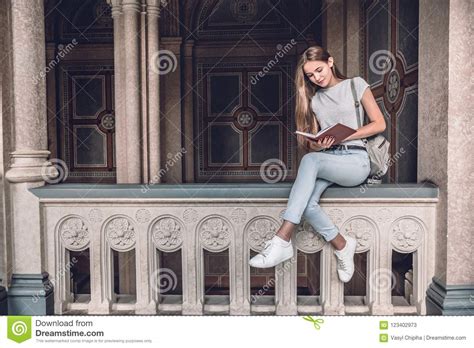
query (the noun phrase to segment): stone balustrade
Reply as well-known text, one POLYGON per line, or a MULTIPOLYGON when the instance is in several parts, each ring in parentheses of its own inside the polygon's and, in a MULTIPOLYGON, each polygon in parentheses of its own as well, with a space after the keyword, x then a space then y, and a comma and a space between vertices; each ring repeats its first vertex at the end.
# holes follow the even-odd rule
POLYGON ((83 312, 89 314, 106 314, 126 311, 137 314, 152 314, 175 313, 190 314, 224 313, 232 315, 244 315, 256 313, 287 315, 318 313, 325 315, 358 314, 388 315, 393 314, 426 314, 426 291, 434 275, 436 210, 438 199, 438 188, 430 184, 383 185, 351 188, 329 187, 323 195, 320 204, 339 228, 342 234, 356 237, 358 242, 356 253, 367 253, 366 296, 358 297, 344 296, 344 284, 337 279, 336 261, 332 248, 304 221, 293 236, 294 249, 309 254, 320 252, 320 296, 302 296, 297 294, 297 257, 275 267, 275 296, 251 296, 249 259, 251 251, 259 252, 266 240, 270 239, 279 227, 291 185, 284 183, 273 184, 240 184, 126 185, 62 184, 36 188, 29 190, 39 198, 40 204, 47 272, 54 287, 54 305, 56 314, 83 312), (229 295, 207 295, 204 290, 204 250, 216 253, 227 250, 229 259, 229 295), (135 267, 136 297, 129 301, 118 299, 113 290, 113 252, 123 253, 133 249, 135 253, 135 267), (163 254, 181 250, 182 266, 182 295, 162 295, 156 286, 158 269, 157 250, 163 254), (70 286, 69 252, 88 249, 90 257, 90 295, 79 301, 70 286), (404 254, 413 253, 413 266, 405 302, 392 296, 392 251, 404 254))

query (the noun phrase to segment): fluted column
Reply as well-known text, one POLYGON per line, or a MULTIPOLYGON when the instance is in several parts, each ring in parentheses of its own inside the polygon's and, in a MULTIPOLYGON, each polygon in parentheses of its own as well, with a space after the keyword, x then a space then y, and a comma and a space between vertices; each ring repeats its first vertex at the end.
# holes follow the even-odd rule
POLYGON ((49 153, 47 145, 46 87, 44 79, 38 78, 45 70, 44 0, 11 0, 12 70, 14 115, 13 120, 13 136, 14 140, 11 165, 5 176, 10 183, 13 222, 12 233, 13 275, 8 295, 9 314, 53 314, 53 300, 52 287, 48 280, 48 274, 44 272, 44 258, 41 241, 41 223, 39 201, 28 189, 35 187, 43 186, 46 179, 57 175, 57 171, 47 160, 49 153))
MULTIPOLYGON (((160 137, 160 109, 159 94, 160 90, 159 81, 160 76, 155 69, 151 69, 151 67, 147 66, 148 87, 147 91, 148 97, 148 138, 149 180, 155 183, 160 182, 159 169, 160 171, 160 145, 159 141, 160 137)), ((159 49, 159 24, 158 20, 160 11, 160 0, 147 0, 147 59, 148 65, 156 63, 159 49)))
POLYGON ((140 128, 141 110, 140 79, 140 36, 138 35, 139 17, 141 8, 139 0, 123 0, 122 4, 124 39, 124 47, 125 79, 124 83, 125 95, 125 109, 127 148, 127 155, 128 183, 141 183, 142 178, 141 171, 141 145, 142 141, 140 128))

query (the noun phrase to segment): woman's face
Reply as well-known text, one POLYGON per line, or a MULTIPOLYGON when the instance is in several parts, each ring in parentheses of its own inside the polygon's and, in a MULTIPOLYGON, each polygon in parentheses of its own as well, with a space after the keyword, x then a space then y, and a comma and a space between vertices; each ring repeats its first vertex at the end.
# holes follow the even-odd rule
POLYGON ((333 64, 331 56, 327 62, 323 61, 309 61, 304 64, 303 69, 304 73, 310 80, 314 84, 318 86, 323 88, 327 86, 333 75, 331 68, 333 64))

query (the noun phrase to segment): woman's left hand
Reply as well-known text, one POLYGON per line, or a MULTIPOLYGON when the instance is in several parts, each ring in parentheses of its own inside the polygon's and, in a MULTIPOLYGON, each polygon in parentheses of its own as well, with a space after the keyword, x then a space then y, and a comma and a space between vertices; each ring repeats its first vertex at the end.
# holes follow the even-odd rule
POLYGON ((336 138, 330 137, 326 137, 317 141, 309 140, 307 140, 308 144, 308 146, 311 150, 318 151, 328 148, 334 143, 335 139, 336 138))
POLYGON ((324 138, 319 140, 317 143, 319 146, 326 149, 332 146, 336 138, 327 136, 324 138))

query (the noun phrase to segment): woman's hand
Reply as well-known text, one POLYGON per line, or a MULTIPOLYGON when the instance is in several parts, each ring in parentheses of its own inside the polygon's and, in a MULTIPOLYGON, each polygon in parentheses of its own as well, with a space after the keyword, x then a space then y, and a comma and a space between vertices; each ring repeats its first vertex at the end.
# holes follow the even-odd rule
POLYGON ((333 145, 335 139, 336 138, 327 136, 326 137, 317 141, 309 140, 307 140, 307 144, 309 149, 316 151, 319 151, 323 149, 326 149, 333 145))

